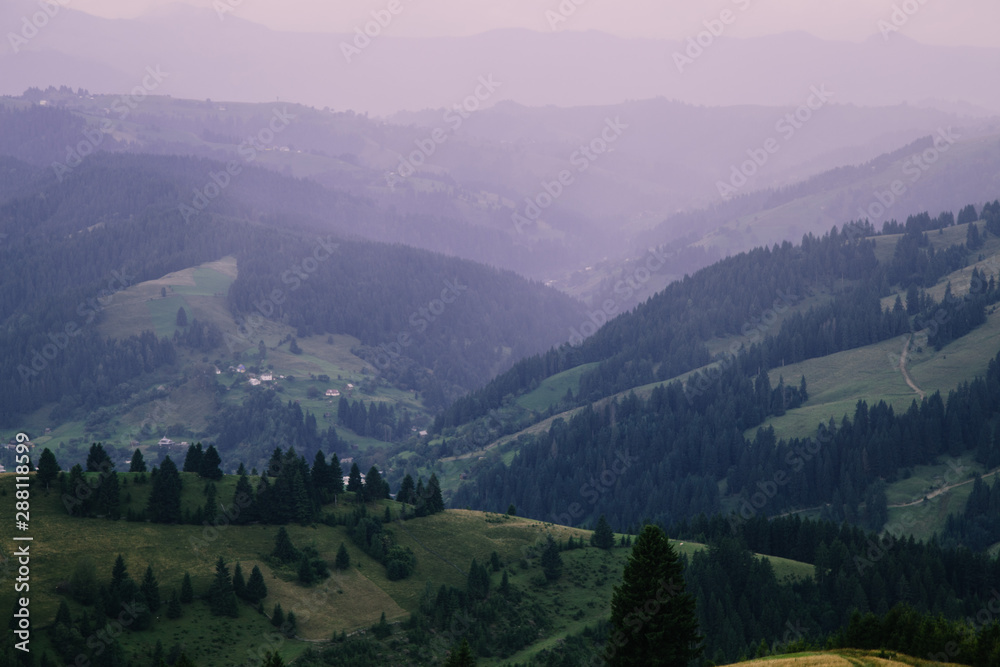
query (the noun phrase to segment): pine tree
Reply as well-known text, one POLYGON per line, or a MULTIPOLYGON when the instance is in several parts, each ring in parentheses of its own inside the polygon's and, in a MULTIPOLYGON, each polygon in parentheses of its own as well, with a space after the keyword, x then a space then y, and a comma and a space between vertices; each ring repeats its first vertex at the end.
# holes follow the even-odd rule
POLYGON ((467 577, 467 592, 470 597, 474 599, 484 599, 488 596, 490 580, 485 566, 479 565, 475 557, 471 564, 467 577))
POLYGON ((335 567, 340 570, 345 570, 349 568, 350 564, 350 558, 344 543, 341 541, 335 560, 335 567))
POLYGON ((217 491, 215 484, 210 482, 207 486, 206 495, 206 500, 202 514, 202 518, 204 522, 210 523, 214 521, 217 515, 218 509, 217 491))
POLYGON ((98 490, 94 505, 96 513, 111 519, 116 520, 120 517, 120 487, 116 471, 111 471, 111 473, 104 478, 98 490))
POLYGON ((329 466, 329 472, 331 480, 331 490, 335 498, 344 491, 343 480, 343 470, 337 454, 333 454, 329 466))
POLYGON ((421 477, 419 476, 414 494, 415 515, 419 517, 427 515, 427 492, 425 488, 421 477))
POLYGON ((297 632, 297 620, 293 611, 289 611, 286 616, 285 621, 282 625, 281 628, 286 637, 293 638, 297 632))
POLYGON ((596 547, 607 550, 611 549, 614 545, 614 536, 611 528, 603 513, 599 518, 593 534, 591 538, 591 544, 596 547))
POLYGON ((147 467, 141 450, 137 448, 134 452, 131 459, 129 473, 143 473, 147 472, 147 467))
POLYGON ((363 492, 363 485, 360 471, 356 462, 353 463, 349 473, 347 488, 346 491, 360 494, 363 492))
POLYGON ((180 602, 187 604, 193 602, 193 589, 191 579, 189 573, 185 571, 182 583, 180 597, 180 602))
POLYGON ((182 305, 178 310, 175 321, 176 326, 182 328, 188 326, 188 321, 187 314, 182 305))
POLYGON ((221 469, 221 458, 214 444, 208 447, 202 455, 198 473, 202 477, 214 480, 218 480, 223 477, 223 473, 221 469))
POLYGON ((250 576, 246 586, 246 590, 247 600, 253 603, 258 602, 267 596, 267 588, 260 570, 258 566, 254 565, 250 576))
POLYGON ((112 470, 114 467, 112 461, 101 443, 95 443, 91 445, 86 461, 86 468, 87 472, 100 472, 106 470, 112 470))
POLYGON ((365 482, 363 488, 363 494, 367 502, 373 502, 388 497, 388 485, 384 483, 377 467, 373 465, 365 476, 365 482))
POLYGON ((219 556, 216 565, 216 574, 210 587, 208 596, 212 614, 216 616, 223 616, 238 617, 238 605, 229 571, 223 558, 219 556))
POLYGON ((241 564, 237 562, 234 569, 233 578, 233 591, 238 598, 247 599, 247 585, 241 568, 241 564))
POLYGON ((315 580, 315 575, 309 557, 303 554, 299 562, 297 573, 298 581, 305 586, 310 586, 315 580))
POLYGON ((127 566, 122 555, 118 553, 112 569, 112 576, 109 588, 112 592, 116 592, 121 591, 129 577, 127 566))
POLYGON ((624 569, 622 584, 615 587, 612 604, 610 639, 606 646, 606 659, 610 665, 645 665, 684 666, 700 655, 701 651, 694 597, 685 591, 682 563, 662 529, 656 526, 646 525, 637 539, 624 569), (635 609, 643 609, 643 616, 640 622, 636 622, 635 609))
POLYGON ((200 442, 188 447, 183 465, 183 472, 192 472, 197 474, 201 472, 204 453, 200 442))
POLYGON ((413 479, 410 474, 406 474, 401 484, 399 492, 397 493, 396 500, 402 503, 413 504, 415 500, 414 498, 415 488, 413 479))
POLYGON ((444 504, 440 485, 436 474, 432 473, 427 488, 427 513, 432 514, 444 511, 444 504))
POLYGON ((140 591, 145 598, 146 604, 151 612, 155 614, 159 609, 161 605, 161 600, 159 591, 158 582, 154 575, 151 565, 148 565, 146 570, 140 587, 140 591))
POLYGON ((43 488, 48 489, 52 481, 56 480, 60 471, 60 467, 54 455, 49 448, 44 448, 40 456, 37 471, 36 480, 43 488))
POLYGON ((274 549, 272 551, 271 556, 283 563, 290 563, 294 561, 298 558, 298 552, 292 543, 285 527, 281 526, 276 536, 274 549))
POLYGON ((166 615, 168 619, 176 619, 181 617, 182 613, 182 609, 180 600, 177 594, 176 589, 172 589, 170 598, 167 606, 166 615))
POLYGON ((239 514, 232 518, 233 523, 238 524, 246 524, 256 518, 256 509, 254 501, 254 493, 248 477, 244 471, 238 479, 233 497, 232 506, 239 509, 239 514))
POLYGON ((272 626, 279 628, 284 624, 285 620, 285 616, 280 603, 276 603, 273 610, 271 621, 272 626))
POLYGON ((147 515, 154 523, 178 523, 181 519, 181 478, 176 466, 167 455, 157 471, 154 467, 154 474, 152 480, 152 488, 147 507, 147 515))
POLYGON ((490 560, 492 571, 495 572, 499 571, 501 569, 502 565, 499 555, 496 551, 491 552, 490 560))
POLYGON ((545 578, 549 581, 557 580, 561 576, 563 564, 559 551, 559 547, 551 535, 548 535, 545 548, 543 550, 541 558, 541 564, 545 578))
POLYGON ((330 469, 322 451, 317 451, 310 474, 312 486, 319 502, 325 502, 328 497, 332 494, 332 485, 330 477, 330 469))

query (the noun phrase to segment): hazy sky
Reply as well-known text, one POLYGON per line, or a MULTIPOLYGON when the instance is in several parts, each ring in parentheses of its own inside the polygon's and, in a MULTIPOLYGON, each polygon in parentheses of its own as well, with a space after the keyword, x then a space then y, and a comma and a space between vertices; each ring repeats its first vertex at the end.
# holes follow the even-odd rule
MULTIPOLYGON (((732 36, 755 36, 800 29, 827 39, 861 40, 879 33, 879 20, 890 22, 895 6, 912 11, 905 22, 897 18, 901 33, 918 41, 933 44, 1000 46, 995 27, 1000 25, 1000 2, 994 0, 400 0, 404 9, 390 27, 392 34, 422 36, 473 34, 500 27, 521 27, 544 31, 551 29, 547 12, 559 13, 559 6, 576 8, 566 21, 558 23, 558 29, 602 30, 623 36, 633 36, 683 39, 703 29, 702 22, 718 17, 725 8, 733 11, 737 19, 725 32, 732 36)), ((234 15, 281 30, 349 32, 371 18, 370 12, 386 8, 391 0, 183 0, 185 4, 209 8, 219 4, 230 6, 234 15)), ((72 8, 107 17, 132 17, 177 1, 175 0, 72 0, 72 8)))

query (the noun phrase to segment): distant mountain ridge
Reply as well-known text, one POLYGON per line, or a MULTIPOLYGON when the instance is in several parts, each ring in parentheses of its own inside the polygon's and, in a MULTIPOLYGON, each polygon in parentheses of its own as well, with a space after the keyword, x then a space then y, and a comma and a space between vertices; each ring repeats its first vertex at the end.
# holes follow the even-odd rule
MULTIPOLYGON (((403 109, 450 107, 472 93, 479 76, 493 74, 504 86, 489 103, 509 98, 529 105, 581 106, 606 104, 661 96, 701 105, 766 104, 799 104, 811 85, 825 84, 838 92, 838 102, 862 105, 887 105, 936 99, 946 103, 959 101, 1000 112, 1000 91, 986 84, 1000 67, 1000 49, 923 45, 896 33, 888 41, 877 35, 863 42, 829 41, 798 32, 748 39, 719 36, 685 67, 677 67, 674 56, 687 50, 686 40, 625 39, 596 31, 543 33, 517 29, 496 30, 472 36, 422 39, 379 34, 357 56, 345 57, 343 45, 353 46, 355 34, 281 33, 239 18, 238 12, 226 13, 223 21, 213 9, 172 8, 133 20, 106 20, 65 7, 30 39, 0 42, 0 65, 5 72, 0 94, 19 94, 29 86, 68 85, 103 92, 130 90, 138 83, 136 76, 146 65, 161 65, 170 75, 161 92, 179 97, 258 101, 278 99, 384 115, 403 109), (323 63, 316 71, 301 77, 303 63, 323 63)), ((38 10, 30 0, 14 0, 0 10, 0 23, 23 27, 22 19, 38 10)))

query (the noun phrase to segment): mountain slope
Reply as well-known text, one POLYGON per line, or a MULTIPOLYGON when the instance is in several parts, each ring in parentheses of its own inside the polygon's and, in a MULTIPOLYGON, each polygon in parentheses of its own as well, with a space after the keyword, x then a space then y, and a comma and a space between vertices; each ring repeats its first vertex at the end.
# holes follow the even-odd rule
POLYGON ((204 173, 225 172, 225 165, 200 159, 104 154, 89 159, 62 179, 24 169, 38 179, 0 205, 0 232, 7 235, 0 250, 5 259, 0 297, 0 318, 3 322, 4 422, 9 425, 47 403, 64 402, 63 412, 126 402, 132 393, 164 381, 140 379, 175 366, 180 349, 182 362, 213 354, 225 368, 240 352, 257 349, 259 328, 270 319, 291 329, 284 343, 294 336, 348 335, 356 337, 372 372, 381 372, 392 384, 421 390, 432 407, 481 383, 519 358, 557 343, 564 328, 583 314, 569 297, 505 271, 397 245, 382 245, 350 238, 344 233, 373 215, 363 201, 249 167, 202 213, 186 222, 181 210, 204 173), (230 293, 222 314, 200 339, 181 325, 182 338, 169 340, 176 327, 154 334, 123 327, 119 343, 103 337, 96 326, 123 289, 229 255, 236 256, 238 270, 231 288, 224 283, 206 289, 230 293))

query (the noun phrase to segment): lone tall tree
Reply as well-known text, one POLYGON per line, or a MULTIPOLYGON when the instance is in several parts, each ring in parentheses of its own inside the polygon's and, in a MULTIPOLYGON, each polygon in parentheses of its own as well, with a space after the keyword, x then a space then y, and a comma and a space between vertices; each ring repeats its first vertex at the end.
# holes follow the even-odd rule
POLYGON ((349 473, 347 488, 346 490, 349 492, 361 493, 363 484, 360 470, 357 465, 357 463, 353 463, 349 473))
POLYGON ((41 454, 37 470, 37 482, 44 488, 48 489, 51 482, 57 479, 60 469, 59 465, 54 455, 49 448, 45 448, 41 454))
POLYGON ((700 645, 702 638, 698 631, 694 597, 684 591, 683 566, 663 530, 656 526, 646 525, 636 541, 624 570, 622 583, 615 588, 612 600, 611 627, 605 657, 610 665, 685 667, 703 651, 700 645))
POLYGON ((179 523, 181 519, 181 480, 177 467, 167 455, 158 470, 154 468, 152 488, 147 505, 147 514, 154 523, 179 523))
POLYGON ((130 466, 129 473, 143 473, 147 472, 147 467, 141 450, 137 448, 134 452, 130 462, 130 466))
POLYGON ((599 518, 593 534, 591 538, 591 542, 593 546, 606 550, 611 549, 614 545, 614 536, 610 525, 607 521, 605 515, 602 514, 599 518))

